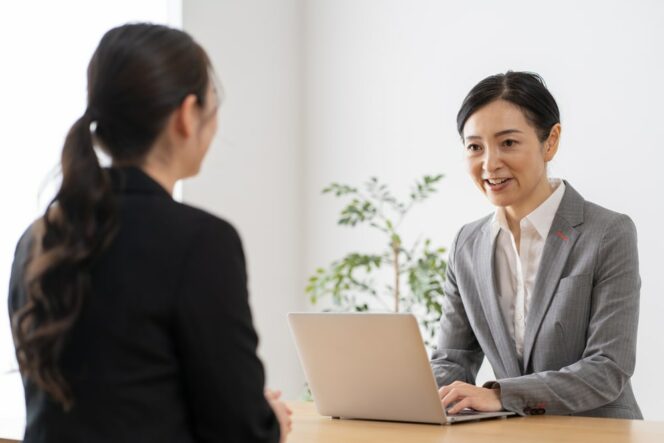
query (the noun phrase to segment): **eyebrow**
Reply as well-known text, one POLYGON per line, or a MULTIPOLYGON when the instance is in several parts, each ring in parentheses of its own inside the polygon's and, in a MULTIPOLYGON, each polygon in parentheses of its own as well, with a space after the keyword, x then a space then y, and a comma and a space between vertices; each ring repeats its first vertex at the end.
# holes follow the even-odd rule
MULTIPOLYGON (((494 138, 497 138, 506 135, 514 133, 523 133, 523 132, 517 129, 505 129, 507 130, 500 131, 494 134, 494 138)), ((465 140, 476 140, 481 139, 483 138, 477 135, 470 135, 465 137, 465 140)))

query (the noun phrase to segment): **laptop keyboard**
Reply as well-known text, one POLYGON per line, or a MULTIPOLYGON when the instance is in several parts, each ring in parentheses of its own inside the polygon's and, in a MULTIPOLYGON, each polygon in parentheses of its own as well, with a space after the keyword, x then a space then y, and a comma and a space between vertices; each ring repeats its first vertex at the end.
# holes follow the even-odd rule
POLYGON ((466 408, 455 414, 450 414, 448 413, 447 415, 452 417, 457 416, 464 416, 475 415, 479 413, 480 412, 472 409, 470 409, 466 408))

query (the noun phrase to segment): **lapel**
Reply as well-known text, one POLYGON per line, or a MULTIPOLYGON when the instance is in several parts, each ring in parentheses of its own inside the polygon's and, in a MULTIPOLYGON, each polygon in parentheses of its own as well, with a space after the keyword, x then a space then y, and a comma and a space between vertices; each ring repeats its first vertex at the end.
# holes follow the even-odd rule
POLYGON ((524 374, 528 367, 533 345, 560 278, 569 255, 580 233, 574 228, 583 223, 584 199, 565 181, 565 192, 555 216, 550 230, 546 239, 533 291, 530 297, 529 308, 526 319, 526 327, 524 341, 523 368, 524 374))
POLYGON ((490 220, 483 227, 475 246, 475 252, 477 271, 476 273, 481 304, 486 316, 491 335, 498 351, 505 370, 509 377, 515 377, 521 375, 514 343, 507 329, 498 300, 495 280, 494 263, 495 239, 491 234, 490 220))

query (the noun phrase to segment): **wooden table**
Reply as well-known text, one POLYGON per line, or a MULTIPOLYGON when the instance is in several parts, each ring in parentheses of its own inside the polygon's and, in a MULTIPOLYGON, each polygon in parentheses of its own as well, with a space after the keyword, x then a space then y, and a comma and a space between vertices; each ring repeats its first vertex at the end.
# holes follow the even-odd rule
MULTIPOLYGON (((660 443, 664 442, 664 422, 653 422, 630 420, 552 416, 522 417, 456 424, 452 426, 429 425, 353 420, 335 420, 318 415, 313 404, 304 402, 289 402, 293 412, 293 430, 288 439, 288 443, 406 443, 410 442, 481 443, 521 442, 556 443, 660 443)), ((17 440, 7 440, 0 437, 0 443, 18 443, 17 440)))
POLYGON ((562 443, 566 442, 583 443, 664 443, 664 422, 652 422, 632 420, 552 416, 517 417, 456 424, 451 426, 398 423, 355 420, 335 420, 318 415, 312 403, 292 402, 288 404, 293 408, 293 429, 288 439, 288 443, 366 443, 373 442, 382 443, 433 442, 458 443, 487 443, 514 442, 562 443))

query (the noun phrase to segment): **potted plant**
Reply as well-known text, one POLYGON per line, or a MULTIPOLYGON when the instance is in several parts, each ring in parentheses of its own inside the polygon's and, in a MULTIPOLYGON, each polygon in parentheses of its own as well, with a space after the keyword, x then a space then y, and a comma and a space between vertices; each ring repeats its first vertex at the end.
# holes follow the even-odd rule
POLYGON ((413 313, 418 320, 425 344, 430 351, 434 348, 438 321, 442 313, 441 302, 443 295, 442 285, 445 278, 446 261, 442 258, 446 250, 442 247, 432 247, 430 239, 416 240, 407 246, 402 237, 400 229, 404 220, 415 206, 425 201, 434 193, 443 175, 425 175, 421 180, 417 180, 407 199, 401 201, 394 196, 387 185, 372 177, 360 188, 334 182, 324 189, 323 193, 344 199, 345 203, 338 219, 338 225, 352 228, 360 226, 379 232, 385 239, 385 249, 371 253, 351 252, 327 266, 318 268, 309 279, 306 291, 313 305, 324 299, 330 299, 333 307, 327 310, 347 312, 384 311, 413 313))

